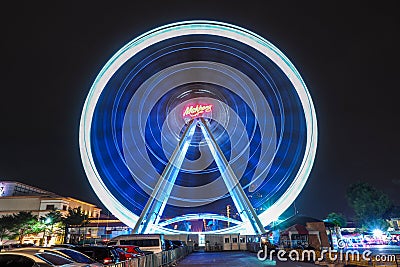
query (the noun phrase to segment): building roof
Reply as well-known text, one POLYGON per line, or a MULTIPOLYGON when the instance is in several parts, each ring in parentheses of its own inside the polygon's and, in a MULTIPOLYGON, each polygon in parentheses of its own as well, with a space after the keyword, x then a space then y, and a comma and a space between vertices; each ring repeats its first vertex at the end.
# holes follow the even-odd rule
POLYGON ((283 234, 289 234, 289 232, 294 232, 294 231, 298 232, 298 234, 304 235, 308 234, 309 231, 307 229, 304 225, 296 224, 292 226, 291 226, 284 231, 283 234))
MULTIPOLYGON (((307 223, 312 222, 322 222, 324 221, 315 218, 299 214, 297 214, 272 227, 272 230, 283 230, 295 225, 307 226, 306 225, 307 223)), ((324 222, 326 226, 331 226, 331 223, 324 222)))
POLYGON ((43 196, 60 197, 58 194, 45 190, 29 185, 20 182, 14 181, 1 181, 0 179, 0 185, 2 189, 3 194, 2 194, 0 195, 4 197, 11 196, 43 196), (11 187, 13 189, 12 194, 13 195, 3 195, 10 192, 7 189, 6 191, 7 187, 11 187), (25 190, 18 191, 15 189, 19 187, 24 189, 25 190))
POLYGON ((95 216, 97 218, 102 210, 94 204, 71 197, 64 197, 49 191, 45 190, 16 181, 4 181, 0 180, 0 199, 2 203, 24 203, 17 207, 12 206, 0 206, 0 212, 4 213, 17 212, 23 210, 28 210, 34 212, 45 212, 53 208, 47 208, 46 205, 50 205, 57 204, 59 209, 65 211, 67 206, 63 207, 59 206, 65 204, 73 208, 77 206, 82 206, 82 210, 87 214, 95 216), (32 203, 32 201, 40 201, 40 207, 34 207, 31 205, 25 203, 32 203))

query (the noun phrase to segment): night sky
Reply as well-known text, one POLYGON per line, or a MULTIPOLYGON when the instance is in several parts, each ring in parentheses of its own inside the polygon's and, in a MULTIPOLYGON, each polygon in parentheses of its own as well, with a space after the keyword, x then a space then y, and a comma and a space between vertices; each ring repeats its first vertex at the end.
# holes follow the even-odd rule
POLYGON ((35 1, 15 3, 2 9, 1 24, 1 62, 3 71, 1 81, 0 180, 15 180, 63 195, 77 198, 103 207, 87 181, 80 159, 78 140, 78 132, 81 110, 92 83, 100 70, 109 58, 120 48, 135 37, 155 27, 182 20, 203 19, 223 21, 246 28, 264 37, 280 49, 293 62, 307 84, 315 105, 319 127, 319 141, 315 164, 306 186, 296 201, 296 206, 300 213, 321 218, 333 211, 353 216, 345 198, 345 192, 348 185, 357 181, 366 181, 387 192, 394 202, 400 206, 400 184, 399 95, 400 17, 394 3, 379 1, 379 5, 369 5, 365 2, 309 1, 241 1, 237 3, 232 1, 168 1, 136 3, 136 1, 123 2, 110 1, 107 5, 94 1, 35 1))

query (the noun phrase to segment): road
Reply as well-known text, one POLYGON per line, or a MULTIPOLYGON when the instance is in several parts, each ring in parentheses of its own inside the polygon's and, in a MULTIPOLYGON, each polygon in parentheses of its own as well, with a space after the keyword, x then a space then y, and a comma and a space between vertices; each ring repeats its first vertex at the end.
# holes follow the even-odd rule
POLYGON ((257 254, 245 251, 236 251, 214 252, 203 252, 199 251, 193 253, 189 255, 184 259, 178 263, 178 267, 211 267, 218 266, 216 267, 229 266, 247 267, 268 266, 295 267, 315 267, 315 265, 311 263, 295 262, 278 262, 280 261, 272 262, 261 261, 257 259, 257 254))

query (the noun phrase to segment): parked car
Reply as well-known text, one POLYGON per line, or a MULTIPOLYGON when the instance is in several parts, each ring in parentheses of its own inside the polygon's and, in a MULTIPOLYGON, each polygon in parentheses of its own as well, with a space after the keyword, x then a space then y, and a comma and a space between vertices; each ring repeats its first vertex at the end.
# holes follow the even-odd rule
POLYGON ((175 248, 173 242, 170 240, 165 239, 165 249, 168 250, 173 250, 175 248))
POLYGON ((11 250, 4 252, 0 252, 0 266, 9 267, 47 267, 51 266, 70 267, 80 267, 87 266, 87 264, 78 263, 71 260, 55 253, 46 252, 38 250, 11 250))
POLYGON ((132 253, 130 253, 120 248, 116 247, 114 247, 118 253, 120 260, 120 261, 124 261, 129 260, 136 257, 136 255, 132 253))
POLYGON ((62 247, 54 247, 50 248, 47 248, 43 250, 59 254, 74 261, 80 263, 84 263, 88 265, 86 266, 96 267, 100 267, 104 266, 103 264, 91 258, 85 254, 73 249, 62 247))
POLYGON ((121 245, 117 246, 114 246, 119 248, 129 253, 135 254, 139 256, 145 256, 147 254, 152 254, 152 252, 147 252, 147 253, 141 250, 139 246, 131 245, 121 245))
POLYGON ((76 245, 70 244, 64 243, 66 244, 58 244, 51 247, 61 247, 68 248, 72 248, 76 247, 76 245))
POLYGON ((174 246, 174 248, 182 247, 186 247, 187 246, 185 242, 180 240, 172 240, 172 242, 174 246))
POLYGON ((13 244, 9 244, 1 245, 0 247, 0 251, 3 250, 9 250, 13 249, 18 248, 33 247, 35 245, 31 243, 26 244, 12 243, 13 244))
POLYGON ((115 263, 121 262, 118 251, 117 252, 115 248, 108 246, 80 246, 73 248, 73 249, 83 253, 88 256, 97 261, 105 265, 115 263))
POLYGON ((166 250, 164 242, 164 235, 162 234, 132 234, 130 235, 122 235, 112 238, 108 243, 108 245, 114 245, 112 246, 119 245, 132 245, 139 246, 142 251, 150 251, 154 253, 158 253, 163 251, 166 250))

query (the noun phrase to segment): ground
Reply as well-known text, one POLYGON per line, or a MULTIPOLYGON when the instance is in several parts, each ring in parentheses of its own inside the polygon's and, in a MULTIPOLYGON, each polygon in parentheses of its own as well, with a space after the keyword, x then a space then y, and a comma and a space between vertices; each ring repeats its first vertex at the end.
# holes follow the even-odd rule
MULTIPOLYGON (((217 267, 228 266, 253 267, 262 266, 274 266, 275 264, 274 262, 270 262, 262 261, 258 260, 257 255, 258 254, 245 251, 236 251, 214 252, 195 252, 187 256, 186 258, 179 262, 178 267, 204 267, 219 266, 217 267)), ((282 262, 276 261, 276 265, 276 266, 289 267, 313 267, 317 265, 311 263, 295 262, 282 262)))

